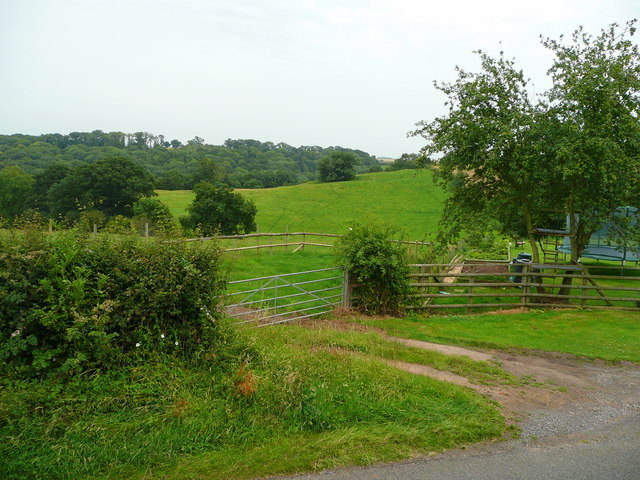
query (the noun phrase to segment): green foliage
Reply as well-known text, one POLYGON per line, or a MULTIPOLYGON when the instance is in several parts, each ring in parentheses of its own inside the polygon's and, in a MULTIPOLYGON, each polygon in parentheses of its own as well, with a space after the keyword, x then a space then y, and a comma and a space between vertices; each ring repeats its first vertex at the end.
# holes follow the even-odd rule
POLYGON ((67 135, 49 134, 39 136, 21 135, 0 135, 0 168, 12 165, 19 166, 32 175, 39 175, 52 164, 59 164, 70 168, 107 158, 116 157, 126 158, 147 169, 157 180, 158 189, 191 189, 199 180, 211 181, 217 179, 233 188, 267 188, 300 183, 315 179, 316 166, 320 158, 335 150, 343 150, 351 152, 359 158, 365 166, 375 165, 376 159, 364 151, 335 147, 325 148, 317 146, 294 147, 285 143, 262 142, 250 139, 225 141, 223 145, 207 145, 202 138, 196 137, 185 145, 177 140, 166 141, 163 136, 144 132, 129 134, 121 132, 104 132, 98 130, 91 132, 73 132, 67 135), (218 171, 212 176, 202 170, 202 161, 214 162, 218 171))
POLYGON ((33 177, 29 174, 23 171, 20 167, 14 166, 9 166, 0 170, 0 216, 10 221, 25 211, 30 207, 29 202, 31 198, 34 181, 33 177))
POLYGON ((217 298, 225 285, 221 270, 221 251, 213 245, 202 246, 187 246, 178 242, 153 242, 130 237, 113 240, 103 237, 94 241, 71 232, 47 236, 36 231, 10 231, 0 235, 0 359, 4 373, 23 377, 45 374, 49 372, 75 373, 94 368, 109 369, 150 353, 162 353, 196 357, 221 341, 222 331, 218 324, 220 315, 217 298))
POLYGON ((338 150, 332 152, 328 155, 320 159, 317 167, 318 175, 318 179, 322 182, 329 182, 346 181, 355 179, 356 173, 355 167, 360 163, 360 159, 351 152, 338 150))
POLYGON ((555 60, 549 72, 554 85, 546 94, 551 121, 549 151, 553 165, 563 182, 564 201, 570 220, 569 229, 576 235, 571 238, 572 260, 577 260, 592 234, 604 222, 611 218, 616 208, 625 205, 640 206, 640 171, 637 167, 640 154, 640 48, 631 38, 635 33, 635 20, 631 20, 622 28, 614 23, 595 37, 586 33, 581 27, 572 34, 571 41, 544 39, 542 44, 555 54, 555 60))
POLYGON ((179 228, 178 224, 166 205, 156 198, 144 197, 134 204, 133 208, 134 216, 133 221, 138 233, 145 234, 145 224, 148 224, 149 234, 169 234, 177 232, 179 228))
POLYGON ((637 163, 640 152, 640 52, 629 38, 636 31, 632 20, 622 32, 615 23, 595 38, 577 29, 568 45, 562 40, 543 39, 542 44, 556 55, 550 73, 554 86, 536 103, 531 103, 527 78, 502 53, 497 60, 479 51, 482 69, 478 74, 459 69, 456 82, 435 85, 448 97, 449 113, 429 123, 421 121, 412 135, 422 135, 428 142, 422 152, 427 156, 441 156, 437 172, 439 181, 449 192, 442 224, 455 236, 462 231, 465 223, 478 216, 495 219, 504 234, 528 233, 536 261, 537 255, 534 233, 535 227, 546 227, 544 209, 562 209, 570 214, 572 238, 572 260, 577 260, 593 232, 619 205, 637 205, 640 201, 637 185, 640 181, 637 163))
POLYGON ((348 271, 351 280, 355 285, 354 292, 355 304, 368 314, 391 314, 398 313, 406 301, 406 297, 409 292, 408 279, 408 266, 402 247, 395 239, 395 233, 391 227, 374 224, 354 224, 344 236, 337 243, 339 261, 348 271))
MULTIPOLYGON (((425 352, 385 341, 379 334, 284 326, 243 332, 241 342, 251 344, 256 352, 252 358, 241 358, 230 371, 215 369, 215 360, 197 365, 179 359, 153 356, 133 367, 106 372, 93 372, 64 381, 16 382, 0 389, 0 437, 8 440, 0 444, 0 478, 109 478, 116 479, 149 478, 250 478, 410 457, 417 452, 426 453, 502 435, 504 421, 498 410, 487 399, 462 387, 396 370, 376 357, 388 358, 387 353, 404 360, 447 368, 458 362, 436 353, 425 352)), ((473 369, 485 379, 504 380, 497 368, 462 359, 459 363, 473 369)))
POLYGON ((199 228, 204 235, 214 235, 218 233, 225 235, 249 233, 256 230, 255 216, 257 212, 255 204, 238 193, 234 193, 232 189, 226 186, 217 187, 207 182, 201 182, 194 187, 195 198, 188 208, 189 215, 186 220, 187 226, 191 228, 199 228))
POLYGON ((92 232, 95 225, 98 230, 102 230, 107 222, 107 217, 104 213, 99 210, 92 209, 90 210, 85 210, 81 212, 77 223, 76 224, 78 228, 85 232, 92 232))
POLYGON ((155 195, 153 178, 144 168, 137 165, 132 161, 124 158, 115 157, 99 160, 91 164, 83 164, 73 169, 58 182, 50 186, 46 194, 51 208, 49 213, 53 215, 61 214, 73 218, 77 217, 79 209, 96 209, 108 216, 121 215, 132 216, 134 203, 143 197, 155 195))

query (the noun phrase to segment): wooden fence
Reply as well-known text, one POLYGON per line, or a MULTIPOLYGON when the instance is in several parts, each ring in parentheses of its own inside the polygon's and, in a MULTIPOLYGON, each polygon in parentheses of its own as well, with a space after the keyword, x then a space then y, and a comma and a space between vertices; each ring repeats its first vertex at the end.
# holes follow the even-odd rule
POLYGON ((552 264, 521 264, 516 266, 507 262, 476 263, 472 264, 466 262, 455 264, 411 264, 410 284, 413 289, 411 309, 461 309, 468 313, 475 309, 532 308, 578 308, 640 311, 640 267, 564 265, 552 264), (561 284, 570 279, 571 285, 561 284))
MULTIPOLYGON (((221 240, 227 244, 226 252, 235 252, 253 250, 257 250, 259 255, 260 249, 268 249, 271 251, 275 248, 284 248, 287 252, 291 247, 293 252, 304 251, 305 247, 309 246, 333 248, 335 245, 335 239, 341 238, 342 235, 322 233, 302 232, 266 233, 257 232, 251 234, 193 238, 184 240, 188 242, 215 240, 221 240), (252 245, 240 246, 243 242, 256 242, 252 245), (319 238, 323 240, 317 240, 319 238)), ((403 241, 399 243, 407 246, 407 252, 409 256, 417 257, 419 252, 420 247, 431 247, 432 243, 428 242, 414 241, 403 241)))

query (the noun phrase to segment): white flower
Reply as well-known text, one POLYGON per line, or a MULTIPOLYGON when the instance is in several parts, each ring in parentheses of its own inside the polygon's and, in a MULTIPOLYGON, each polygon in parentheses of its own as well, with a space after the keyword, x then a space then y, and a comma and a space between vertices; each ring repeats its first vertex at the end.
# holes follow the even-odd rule
POLYGON ((179 344, 179 342, 177 341, 175 341, 175 346, 178 346, 179 344))
POLYGON ((11 336, 12 338, 17 336, 20 335, 21 331, 19 329, 15 331, 11 334, 11 336))
POLYGON ((136 343, 135 347, 136 345, 136 347, 140 347, 140 343, 136 343))
POLYGON ((160 335, 161 339, 164 339, 166 337, 164 336, 166 335, 162 334, 160 335))

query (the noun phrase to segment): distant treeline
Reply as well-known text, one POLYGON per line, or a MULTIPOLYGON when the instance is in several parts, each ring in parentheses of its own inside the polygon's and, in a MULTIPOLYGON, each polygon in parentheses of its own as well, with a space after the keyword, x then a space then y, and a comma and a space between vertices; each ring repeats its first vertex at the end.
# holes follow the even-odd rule
POLYGON ((16 166, 33 175, 41 174, 51 164, 59 164, 70 167, 116 157, 129 159, 148 170, 154 176, 156 188, 172 190, 192 188, 201 178, 202 170, 215 168, 220 182, 235 188, 267 188, 296 184, 316 179, 316 165, 321 158, 336 150, 352 152, 362 160, 357 171, 362 172, 377 170, 377 159, 366 152, 340 147, 330 147, 308 146, 294 147, 285 143, 262 142, 254 140, 226 140, 223 145, 207 145, 202 138, 196 136, 185 144, 177 140, 168 140, 164 136, 141 132, 130 134, 119 132, 106 132, 96 130, 92 132, 73 132, 65 135, 57 133, 34 136, 18 134, 10 135, 0 135, 0 170, 7 166, 16 166))

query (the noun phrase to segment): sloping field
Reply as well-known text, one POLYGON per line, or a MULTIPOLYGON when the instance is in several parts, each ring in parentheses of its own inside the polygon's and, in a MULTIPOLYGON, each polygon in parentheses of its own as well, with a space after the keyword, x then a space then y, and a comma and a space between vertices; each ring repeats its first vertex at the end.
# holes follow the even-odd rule
MULTIPOLYGON (((422 240, 435 230, 441 213, 444 194, 433 182, 431 170, 405 170, 401 171, 359 175, 355 181, 331 183, 308 183, 294 186, 253 190, 238 190, 255 202, 258 208, 257 223, 261 232, 283 232, 288 228, 290 232, 299 231, 330 233, 343 233, 349 223, 359 220, 381 220, 403 229, 410 240, 422 240)), ((193 196, 191 191, 158 191, 160 200, 167 204, 176 218, 183 215, 193 196)))

